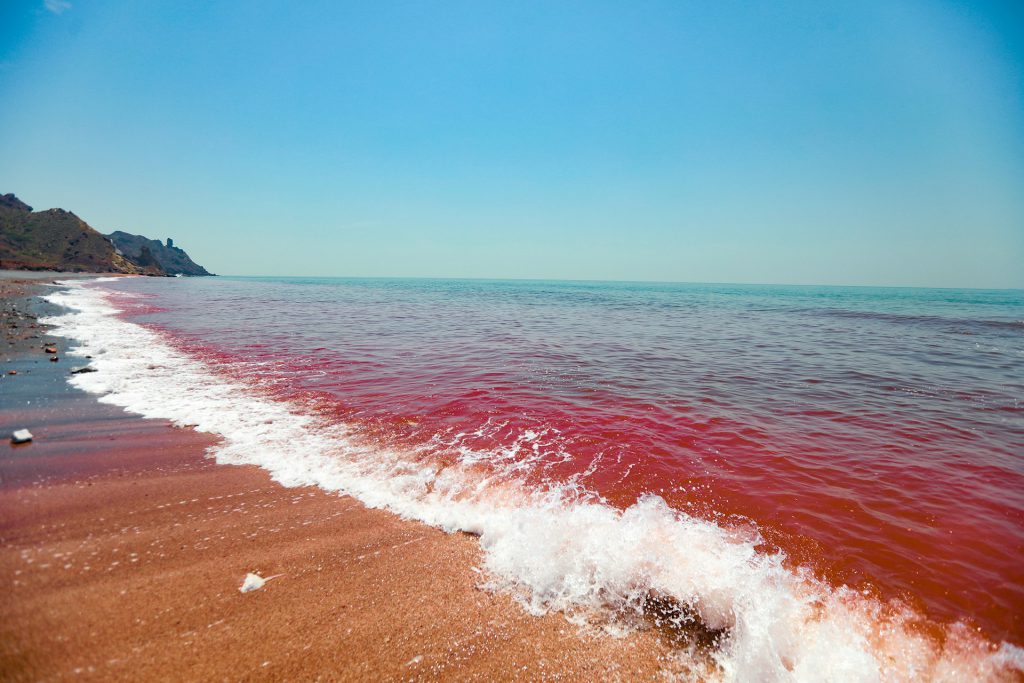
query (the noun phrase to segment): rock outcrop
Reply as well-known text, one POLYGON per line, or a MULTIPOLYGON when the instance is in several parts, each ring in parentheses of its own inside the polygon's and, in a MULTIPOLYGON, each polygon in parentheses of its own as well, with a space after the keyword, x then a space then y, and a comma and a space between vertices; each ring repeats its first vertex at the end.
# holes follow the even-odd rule
POLYGON ((212 275, 206 269, 192 261, 185 251, 178 247, 174 246, 172 239, 168 238, 166 244, 139 235, 135 235, 120 231, 115 231, 108 236, 119 251, 128 258, 138 265, 149 264, 156 264, 169 275, 205 276, 212 275))
POLYGON ((34 209, 20 200, 12 193, 9 193, 5 195, 0 195, 0 207, 13 209, 30 212, 34 209))

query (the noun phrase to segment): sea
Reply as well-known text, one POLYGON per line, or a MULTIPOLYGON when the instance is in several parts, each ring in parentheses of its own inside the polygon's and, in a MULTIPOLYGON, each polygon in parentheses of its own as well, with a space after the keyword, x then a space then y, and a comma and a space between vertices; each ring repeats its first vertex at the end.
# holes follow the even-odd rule
POLYGON ((67 311, 48 320, 98 372, 74 375, 71 382, 137 414, 165 419, 222 437, 211 453, 219 462, 257 464, 286 486, 314 485, 446 530, 476 535, 482 549, 481 588, 508 592, 530 613, 560 612, 573 623, 617 635, 654 626, 674 632, 680 655, 722 680, 1024 680, 1024 338, 1024 290, 996 290, 549 281, 217 277, 77 279, 48 297, 67 311))

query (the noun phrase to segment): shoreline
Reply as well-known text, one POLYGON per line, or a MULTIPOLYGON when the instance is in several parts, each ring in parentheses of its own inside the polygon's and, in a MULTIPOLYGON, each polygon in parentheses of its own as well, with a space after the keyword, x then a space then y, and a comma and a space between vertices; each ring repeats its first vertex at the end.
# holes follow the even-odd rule
MULTIPOLYGON (((0 610, 0 676, 7 680, 98 679, 380 678, 538 679, 647 678, 685 670, 686 665, 672 654, 672 635, 650 627, 619 638, 569 623, 561 614, 530 616, 509 595, 480 589, 479 544, 473 536, 444 532, 312 487, 284 488, 255 466, 218 465, 204 455, 214 437, 124 412, 70 386, 65 379, 73 363, 46 361, 41 342, 55 340, 61 350, 67 341, 19 324, 19 333, 33 331, 5 349, 3 431, 28 427, 36 438, 31 445, 7 446, 0 464, 0 578, 10 591, 0 610), (252 593, 238 591, 247 572, 279 576, 252 593)), ((37 316, 42 277, 0 281, 6 333, 11 305, 37 316)))
MULTIPOLYGON (((440 473, 351 436, 348 428, 261 393, 260 387, 201 361, 155 331, 117 315, 118 298, 79 284, 36 299, 41 284, 0 280, 24 288, 4 298, 5 322, 21 301, 27 330, 8 329, 9 346, 24 346, 8 360, 24 364, 24 374, 2 377, 0 427, 33 429, 37 443, 10 449, 0 471, 0 544, 0 576, 9 578, 13 605, 0 618, 16 625, 0 631, 0 675, 10 667, 24 679, 69 677, 68 668, 37 674, 32 667, 84 656, 90 663, 69 669, 99 678, 174 677, 187 661, 204 678, 252 677, 558 679, 684 677, 689 680, 814 679, 825 669, 838 679, 941 680, 951 675, 979 680, 1016 680, 1024 669, 1024 650, 1006 641, 997 644, 964 622, 935 623, 912 607, 825 583, 781 564, 786 557, 765 553, 716 524, 673 511, 656 495, 620 511, 601 502, 554 503, 524 487, 524 502, 505 507, 501 497, 459 498, 474 479, 443 468, 440 473), (51 362, 42 347, 55 342, 61 354, 69 342, 75 363, 51 362), (70 368, 88 361, 95 372, 67 381, 70 368), (427 489, 409 488, 410 471, 427 479, 427 489), (31 327, 32 314, 48 316, 49 330, 31 327), (98 576, 106 576, 101 598, 92 599, 98 576), (255 578, 257 591, 243 595, 238 590, 255 578), (92 640, 67 647, 85 632, 92 640)), ((178 300, 186 314, 204 313, 178 300)))

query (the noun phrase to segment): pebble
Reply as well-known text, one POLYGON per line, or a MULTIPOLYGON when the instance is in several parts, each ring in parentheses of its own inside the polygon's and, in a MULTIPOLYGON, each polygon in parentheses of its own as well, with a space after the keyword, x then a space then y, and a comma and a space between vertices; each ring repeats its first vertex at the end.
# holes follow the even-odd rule
POLYGON ((262 577, 258 574, 249 572, 246 575, 241 587, 239 588, 240 592, 244 593, 260 589, 264 586, 267 581, 284 575, 280 574, 268 577, 262 577))
POLYGON ((20 429, 13 432, 11 436, 11 442, 15 444, 24 443, 32 441, 33 436, 28 429, 20 429))
POLYGON ((243 593, 248 592, 262 588, 267 580, 254 573, 248 573, 245 578, 239 590, 243 593))

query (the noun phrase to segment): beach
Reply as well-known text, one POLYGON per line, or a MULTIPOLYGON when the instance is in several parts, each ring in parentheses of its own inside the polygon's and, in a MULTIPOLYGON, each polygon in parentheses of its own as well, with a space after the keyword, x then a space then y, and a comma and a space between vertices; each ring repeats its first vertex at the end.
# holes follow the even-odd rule
POLYGON ((5 338, 0 429, 32 431, 32 443, 7 446, 0 467, 0 576, 11 589, 0 613, 0 674, 12 680, 442 679, 821 680, 1019 680, 1024 658, 1019 645, 1019 527, 1013 524, 1019 493, 1011 471, 1017 435, 1012 398, 1017 299, 1002 292, 949 292, 581 283, 245 278, 24 279, 8 275, 2 282, 5 338), (860 366, 895 352, 905 357, 891 375, 863 373, 860 366), (933 341, 970 330, 935 359, 933 341), (975 358, 980 338, 1005 362, 975 358), (961 385, 960 394, 902 389, 961 385), (952 515, 949 492, 970 480, 952 515), (762 369, 755 378, 744 367, 751 357, 762 369), (966 389, 988 387, 984 402, 966 389), (783 330, 790 344, 771 344, 783 330))
POLYGON ((0 677, 4 680, 214 680, 647 679, 688 670, 686 662, 672 654, 674 634, 651 627, 613 638, 596 628, 571 624, 560 613, 531 617, 507 593, 481 589, 480 546, 472 534, 451 534, 313 487, 284 488, 255 466, 216 465, 205 453, 216 437, 126 413, 66 384, 68 373, 88 360, 62 357, 69 340, 48 335, 27 316, 53 313, 33 295, 53 287, 7 278, 2 282, 5 340, 1 416, 3 433, 27 427, 35 437, 31 445, 5 445, 0 467, 0 576, 6 595, 0 606, 0 677), (243 593, 238 590, 249 571, 271 579, 259 590, 243 593), (49 362, 41 346, 56 342, 61 361, 49 362))
POLYGON ((1024 683, 1024 143, 1024 3, 273 3, 125 3, 38 0, 3 4, 0 83, 0 431, 0 680, 662 680, 728 683, 1024 683))

